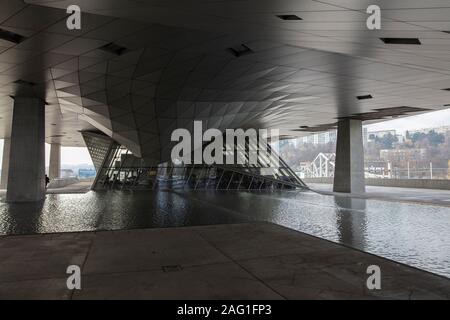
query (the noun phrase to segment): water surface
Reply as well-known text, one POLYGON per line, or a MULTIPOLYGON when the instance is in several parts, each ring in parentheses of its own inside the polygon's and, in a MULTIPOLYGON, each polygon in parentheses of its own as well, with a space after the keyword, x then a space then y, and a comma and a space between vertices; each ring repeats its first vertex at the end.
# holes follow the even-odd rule
POLYGON ((338 197, 320 195, 312 192, 290 191, 270 193, 230 192, 176 192, 164 191, 148 192, 142 191, 126 192, 122 191, 92 192, 84 194, 47 195, 45 202, 38 204, 0 204, 0 234, 24 234, 163 227, 171 227, 257 221, 268 221, 381 256, 442 275, 450 277, 450 208, 446 207, 399 202, 338 197))

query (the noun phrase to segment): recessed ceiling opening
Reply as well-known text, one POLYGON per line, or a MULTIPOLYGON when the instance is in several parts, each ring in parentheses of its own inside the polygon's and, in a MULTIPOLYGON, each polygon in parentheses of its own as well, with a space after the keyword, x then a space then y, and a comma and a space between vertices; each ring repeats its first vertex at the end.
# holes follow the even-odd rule
POLYGON ((22 85, 35 86, 36 84, 36 83, 20 79, 15 81, 14 82, 14 83, 22 85))
POLYGON ((20 43, 26 39, 27 38, 19 34, 5 30, 0 28, 0 39, 1 39, 18 44, 19 43, 20 43))
POLYGON ((117 55, 121 55, 129 51, 128 50, 128 49, 114 43, 110 43, 98 48, 101 50, 117 55))
POLYGON ((340 117, 339 119, 347 118, 365 121, 371 120, 375 120, 384 119, 389 117, 393 117, 404 116, 408 114, 427 111, 427 109, 415 107, 403 106, 398 107, 378 108, 371 112, 357 113, 350 116, 344 117, 340 117))
POLYGON ((285 15, 277 15, 277 17, 283 20, 304 20, 296 15, 288 14, 287 14, 285 15))
POLYGON ((249 47, 244 44, 240 44, 242 45, 231 47, 227 50, 230 51, 234 56, 238 57, 249 54, 253 53, 253 52, 249 47))
POLYGON ((357 96, 357 99, 360 100, 372 99, 373 98, 372 95, 368 94, 370 95, 367 95, 357 96))
POLYGON ((379 38, 386 44, 394 44, 413 45, 421 45, 421 43, 419 39, 417 38, 379 38))

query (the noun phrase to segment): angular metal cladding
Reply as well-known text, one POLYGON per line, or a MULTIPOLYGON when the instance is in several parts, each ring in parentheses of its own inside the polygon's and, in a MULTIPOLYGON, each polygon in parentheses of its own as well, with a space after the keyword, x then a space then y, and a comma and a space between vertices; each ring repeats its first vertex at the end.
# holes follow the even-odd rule
MULTIPOLYGON (((333 5, 324 3, 311 5, 301 2, 288 9, 280 3, 264 4, 254 2, 254 7, 270 13, 262 16, 224 2, 208 4, 208 12, 220 15, 223 19, 213 21, 205 14, 201 3, 189 4, 173 2, 155 11, 152 3, 143 3, 137 9, 124 2, 115 5, 82 3, 81 29, 68 30, 65 20, 68 18, 64 2, 53 2, 37 6, 31 0, 28 6, 8 7, 2 3, 4 19, 0 34, 4 41, 17 45, 0 53, 0 100, 7 106, 0 111, 4 117, 0 127, 10 119, 11 102, 5 98, 16 93, 17 86, 11 84, 20 79, 37 84, 33 90, 48 102, 47 118, 57 126, 47 125, 46 142, 72 146, 85 145, 78 131, 98 129, 137 153, 157 161, 165 161, 170 153, 170 134, 175 128, 187 127, 187 120, 204 120, 206 128, 229 128, 252 127, 256 129, 276 126, 292 137, 297 135, 296 129, 303 125, 313 128, 356 114, 372 114, 365 121, 381 121, 375 111, 381 104, 389 108, 404 106, 420 109, 435 110, 448 103, 438 66, 446 66, 441 53, 449 49, 437 24, 444 11, 417 9, 415 0, 410 4, 416 18, 427 22, 434 31, 425 34, 411 24, 412 18, 401 13, 410 9, 388 11, 391 22, 382 22, 383 43, 378 32, 367 29, 365 8, 334 10, 333 5), (417 58, 416 51, 426 49, 434 59, 417 58), (355 100, 368 92, 372 94, 373 99, 355 100), (390 48, 402 48, 396 55, 390 54, 390 48), (171 13, 170 25, 161 18, 171 13), (190 12, 183 18, 175 12, 190 12), (407 30, 408 36, 402 36, 398 30, 407 30), (416 84, 415 79, 427 79, 421 84, 416 84), (109 16, 95 14, 100 9, 109 16)), ((387 9, 395 9, 395 3, 382 5, 382 17, 387 9)))

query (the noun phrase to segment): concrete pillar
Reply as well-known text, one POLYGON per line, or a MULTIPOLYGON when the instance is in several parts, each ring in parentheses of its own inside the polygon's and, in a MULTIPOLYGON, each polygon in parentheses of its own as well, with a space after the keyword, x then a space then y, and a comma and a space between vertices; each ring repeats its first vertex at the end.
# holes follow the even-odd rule
POLYGON ((3 153, 2 162, 2 167, 1 176, 0 189, 6 189, 7 187, 9 168, 10 147, 10 138, 5 138, 4 141, 3 153))
POLYGON ((7 202, 24 202, 39 201, 45 199, 45 108, 44 101, 40 99, 31 97, 19 97, 14 97, 14 102, 12 126, 9 165, 8 187, 6 198, 7 202))
POLYGON ((51 179, 60 178, 61 164, 61 145, 56 143, 52 143, 51 146, 50 152, 49 173, 49 178, 51 179))
POLYGON ((334 183, 334 192, 355 193, 365 193, 364 154, 362 138, 362 120, 344 119, 338 122, 338 128, 336 152, 336 157, 334 183))

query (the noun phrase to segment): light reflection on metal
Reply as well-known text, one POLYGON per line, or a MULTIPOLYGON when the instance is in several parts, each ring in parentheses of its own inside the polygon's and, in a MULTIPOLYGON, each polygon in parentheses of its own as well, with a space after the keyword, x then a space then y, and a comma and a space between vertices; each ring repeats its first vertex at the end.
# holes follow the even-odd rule
POLYGON ((277 159, 279 165, 275 170, 271 166, 273 153, 266 159, 262 160, 256 165, 189 165, 165 163, 155 166, 146 166, 142 159, 134 155, 126 148, 117 144, 112 144, 107 155, 103 153, 105 160, 99 170, 93 189, 100 190, 148 190, 157 188, 164 189, 216 190, 267 190, 307 188, 303 182, 287 165, 282 159, 277 159))

